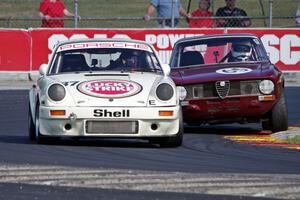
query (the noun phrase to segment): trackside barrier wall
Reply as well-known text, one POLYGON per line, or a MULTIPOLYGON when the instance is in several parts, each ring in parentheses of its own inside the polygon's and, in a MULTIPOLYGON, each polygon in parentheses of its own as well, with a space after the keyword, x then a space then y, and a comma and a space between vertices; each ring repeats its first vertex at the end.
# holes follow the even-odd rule
POLYGON ((28 71, 32 68, 30 68, 31 64, 31 38, 30 34, 27 30, 19 29, 0 29, 0 71, 28 71))
POLYGON ((53 48, 58 42, 72 39, 93 38, 128 38, 145 41, 153 45, 156 49, 160 57, 164 63, 168 63, 173 46, 176 41, 181 38, 207 34, 240 33, 252 33, 258 35, 263 42, 272 62, 278 66, 283 71, 300 71, 300 29, 295 28, 293 29, 43 29, 0 29, 0 71, 31 71, 37 70, 42 63, 47 63, 53 48))

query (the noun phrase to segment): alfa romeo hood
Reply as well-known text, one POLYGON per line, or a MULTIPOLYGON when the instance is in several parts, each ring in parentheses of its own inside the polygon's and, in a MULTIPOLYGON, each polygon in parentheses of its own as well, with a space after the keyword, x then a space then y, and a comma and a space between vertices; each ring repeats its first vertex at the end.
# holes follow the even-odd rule
POLYGON ((262 63, 250 63, 240 64, 231 64, 209 65, 196 67, 184 68, 173 69, 171 74, 173 79, 177 85, 193 84, 198 83, 227 80, 255 79, 256 78, 262 77, 263 74, 266 74, 266 66, 263 66, 262 63))
POLYGON ((110 73, 106 73, 98 74, 94 73, 59 75, 51 76, 52 79, 65 85, 68 95, 72 96, 73 99, 76 106, 91 106, 112 107, 116 106, 121 107, 132 107, 130 106, 139 107, 146 106, 147 104, 150 92, 155 81, 161 77, 161 75, 150 73, 135 72, 127 73, 114 72, 110 73))

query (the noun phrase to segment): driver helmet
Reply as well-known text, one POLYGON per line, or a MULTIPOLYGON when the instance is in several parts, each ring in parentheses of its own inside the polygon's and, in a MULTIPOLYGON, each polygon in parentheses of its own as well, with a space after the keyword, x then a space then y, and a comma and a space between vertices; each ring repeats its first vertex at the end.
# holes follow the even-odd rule
POLYGON ((126 52, 122 53, 122 61, 123 65, 124 65, 131 68, 137 68, 138 62, 138 52, 134 51, 132 52, 126 52))
POLYGON ((235 61, 249 61, 251 57, 252 53, 251 43, 248 41, 244 42, 239 42, 233 43, 231 51, 232 56, 235 61))

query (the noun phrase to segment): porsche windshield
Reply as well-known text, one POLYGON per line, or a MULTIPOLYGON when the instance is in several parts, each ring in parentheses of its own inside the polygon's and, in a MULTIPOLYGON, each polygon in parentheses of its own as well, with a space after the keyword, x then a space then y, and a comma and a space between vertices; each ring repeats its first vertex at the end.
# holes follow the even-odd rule
POLYGON ((55 56, 50 70, 48 74, 67 73, 91 72, 112 71, 131 71, 154 72, 161 72, 161 68, 159 63, 155 55, 151 52, 138 49, 116 48, 91 48, 87 49, 75 49, 57 52, 55 56))
POLYGON ((171 67, 175 68, 178 67, 195 66, 204 65, 225 63, 244 62, 254 62, 267 61, 268 59, 265 51, 263 46, 260 41, 256 38, 248 37, 221 37, 217 38, 213 38, 194 40, 183 42, 178 44, 174 55, 172 59, 171 67))

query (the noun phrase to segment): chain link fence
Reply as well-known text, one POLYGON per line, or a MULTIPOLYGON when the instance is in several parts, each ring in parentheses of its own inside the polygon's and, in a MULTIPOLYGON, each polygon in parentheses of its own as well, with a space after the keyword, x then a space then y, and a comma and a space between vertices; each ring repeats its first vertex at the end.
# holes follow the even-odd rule
MULTIPOLYGON (((62 19, 64 20, 64 27, 69 28, 77 27, 80 28, 153 28, 157 27, 157 19, 165 19, 165 17, 157 18, 157 12, 152 13, 150 20, 146 21, 143 19, 151 0, 131 0, 127 1, 121 0, 61 0, 67 9, 72 13, 77 13, 81 18, 78 22, 76 17, 69 17, 49 19, 51 21, 62 19)), ((300 0, 236 0, 236 7, 243 9, 247 13, 247 17, 235 17, 236 21, 246 20, 249 18, 251 21, 251 27, 296 27, 295 21, 297 9, 300 4, 300 0)), ((39 9, 41 0, 0 0, 0 27, 5 28, 32 28, 41 27, 42 20, 39 14, 39 9)), ((213 26, 217 26, 217 20, 222 19, 227 19, 230 17, 216 17, 217 10, 226 5, 225 0, 210 0, 210 6, 209 11, 212 11, 212 16, 195 16, 189 20, 201 20, 205 24, 209 20, 213 20, 213 26)), ((181 0, 182 8, 191 13, 197 10, 199 6, 199 0, 181 0)), ((189 27, 189 24, 185 17, 180 17, 178 27, 189 27)), ((165 0, 163 1, 172 5, 180 0, 165 0)), ((209 27, 211 25, 203 25, 209 27)), ((170 16, 175 16, 174 13, 170 16)))

